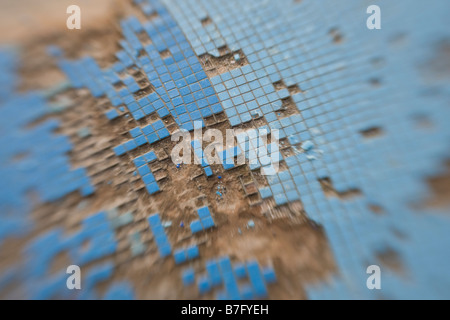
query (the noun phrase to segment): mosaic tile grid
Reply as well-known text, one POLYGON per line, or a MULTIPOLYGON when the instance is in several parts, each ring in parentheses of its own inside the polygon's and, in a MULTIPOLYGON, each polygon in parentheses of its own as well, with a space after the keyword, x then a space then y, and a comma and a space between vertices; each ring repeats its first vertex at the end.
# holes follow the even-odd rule
POLYGON ((433 231, 437 242, 447 238, 444 231, 449 221, 431 214, 426 218, 411 211, 407 204, 429 195, 422 179, 428 175, 438 174, 449 153, 445 143, 449 133, 442 119, 448 119, 448 110, 444 106, 447 79, 439 82, 442 94, 431 102, 411 93, 412 88, 419 90, 423 84, 414 73, 418 62, 430 56, 429 47, 449 35, 439 27, 445 20, 440 7, 417 2, 409 6, 412 11, 408 21, 401 12, 407 6, 405 2, 390 4, 380 1, 384 12, 382 32, 371 32, 364 27, 366 3, 354 4, 347 0, 331 11, 327 9, 336 7, 330 1, 325 3, 282 1, 271 2, 231 1, 226 2, 194 0, 181 3, 163 0, 185 33, 196 53, 217 56, 219 47, 225 45, 232 50, 242 50, 250 64, 211 79, 232 126, 247 121, 251 110, 263 115, 271 128, 280 128, 292 145, 308 142, 304 147, 307 151, 285 159, 288 170, 268 179, 270 185, 260 190, 262 198, 274 197, 278 205, 300 198, 309 216, 324 226, 340 270, 333 283, 308 290, 311 298, 375 298, 377 293, 365 287, 365 266, 369 260, 375 263, 375 254, 387 248, 395 248, 415 278, 414 286, 392 273, 386 276, 390 282, 383 287, 385 297, 446 297, 450 293, 438 282, 426 283, 435 272, 433 261, 447 265, 450 256, 430 255, 437 243, 426 235, 433 231), (288 97, 288 90, 276 91, 272 85, 281 79, 287 87, 296 86, 303 92, 291 95, 299 113, 283 119, 277 117, 278 100, 288 97), (329 177, 338 192, 355 189, 361 190, 364 196, 348 201, 325 197, 318 181, 329 177), (407 45, 386 55, 379 43, 389 43, 390 39, 407 30, 416 30, 407 45), (419 132, 412 118, 414 114, 426 114, 438 129, 433 132, 419 132), (373 127, 381 127, 386 135, 372 140, 365 140, 359 132, 373 127), (412 237, 410 242, 402 243, 388 228, 395 225, 412 237), (379 204, 390 214, 381 218, 376 216, 367 208, 371 204, 379 204), (344 39, 339 45, 326 33, 337 29, 344 39), (385 65, 377 69, 370 64, 377 58, 383 60, 385 65), (382 86, 374 89, 369 79, 381 79, 382 86), (417 259, 419 253, 427 254, 428 260, 417 259), (207 27, 201 24, 205 19, 212 21, 207 27), (430 44, 417 49, 418 42, 430 44), (393 162, 405 165, 389 165, 393 162))
MULTIPOLYGON (((161 119, 171 116, 179 128, 194 130, 196 120, 205 126, 205 119, 224 112, 231 127, 238 127, 255 119, 264 119, 266 130, 279 129, 281 139, 287 138, 295 155, 282 158, 288 169, 267 177, 268 186, 258 189, 262 199, 273 198, 278 206, 300 200, 310 218, 323 225, 339 271, 332 280, 306 289, 310 298, 380 298, 377 292, 366 289, 365 265, 377 264, 376 255, 386 249, 395 249, 407 269, 408 279, 390 271, 383 274, 383 298, 441 298, 450 296, 447 272, 450 256, 442 252, 442 244, 448 240, 448 218, 437 214, 439 209, 425 208, 419 215, 410 206, 425 200, 430 193, 423 179, 442 173, 444 160, 448 159, 449 79, 418 68, 432 59, 434 45, 450 35, 444 28, 448 4, 442 1, 433 7, 419 1, 387 3, 380 1, 383 9, 383 30, 372 32, 365 28, 365 10, 368 4, 343 1, 337 8, 331 0, 322 2, 281 0, 259 2, 249 1, 188 0, 181 2, 170 0, 136 1, 148 17, 156 12, 157 17, 144 23, 131 16, 121 22, 124 38, 120 43, 122 48, 116 55, 118 62, 103 71, 91 56, 72 62, 57 54, 60 68, 67 74, 73 88, 87 87, 95 98, 107 96, 112 106, 104 115, 110 120, 131 115, 138 125, 128 133, 132 139, 113 147, 119 157, 147 143, 151 144, 169 137, 170 133, 161 119), (206 54, 217 57, 224 46, 231 50, 236 61, 242 58, 236 51, 241 50, 248 64, 209 78, 197 57, 206 54), (329 179, 338 193, 359 189, 361 195, 345 200, 324 195, 320 179, 329 179), (129 69, 142 70, 150 84, 144 87, 129 74, 129 69), (435 130, 422 130, 417 127, 418 116, 428 118, 435 130), (366 138, 360 133, 375 127, 382 128, 383 134, 374 138, 366 138), (139 121, 150 114, 161 118, 142 128, 139 121), (289 100, 295 105, 293 113, 286 116, 284 103, 289 100), (370 205, 381 206, 386 215, 373 215, 370 205), (152 44, 142 44, 137 35, 145 31, 152 44), (407 32, 407 41, 396 43, 395 38, 407 32), (397 238, 394 229, 407 236, 407 241, 397 238), (407 16, 402 11, 406 7, 411 10, 407 16), (282 82, 285 88, 279 89, 276 84, 282 82)), ((75 190, 85 196, 95 192, 83 167, 72 171, 64 154, 72 148, 65 137, 50 134, 59 124, 51 120, 22 133, 20 129, 47 112, 46 100, 36 94, 15 94, 17 75, 14 55, 2 52, 0 56, 0 106, 6 116, 2 124, 2 163, 2 211, 14 214, 1 215, 0 240, 14 233, 23 233, 33 226, 27 215, 30 209, 23 206, 25 193, 31 186, 38 190, 43 200, 54 201, 75 190), (9 162, 14 155, 30 150, 23 161, 9 162), (17 106, 26 110, 17 117, 17 106), (36 163, 46 165, 36 171, 36 163)), ((30 244, 26 253, 37 265, 27 273, 30 297, 44 299, 56 294, 66 279, 65 274, 42 277, 48 270, 50 261, 61 251, 69 250, 73 261, 82 265, 109 255, 116 250, 115 226, 132 222, 132 217, 101 212, 86 219, 78 233, 67 237, 62 229, 52 230, 30 244), (92 244, 87 252, 80 252, 81 243, 87 239, 92 244)), ((193 269, 186 268, 179 279, 186 287, 195 283, 200 294, 208 293, 223 281, 225 291, 216 291, 216 298, 263 298, 267 296, 267 284, 277 281, 274 270, 269 267, 261 269, 256 261, 233 266, 227 256, 206 263, 207 275, 197 276, 193 269), (248 275, 249 284, 239 288, 235 279, 248 275)), ((161 259, 171 256, 172 250, 158 213, 147 218, 161 259)), ((152 151, 133 160, 150 194, 157 192, 159 188, 148 166, 156 157, 152 151)), ((94 267, 86 277, 88 289, 111 275, 115 265, 105 263, 94 267)), ((103 298, 134 298, 133 289, 125 283, 113 283, 103 298)), ((174 260, 180 264, 199 256, 198 246, 173 249, 174 260)), ((201 208, 192 233, 215 226, 210 210, 201 208)), ((249 160, 261 143, 252 141, 238 146, 249 160)), ((19 275, 19 271, 12 270, 0 275, 0 289, 19 275)), ((146 250, 137 233, 129 239, 135 254, 146 250)), ((213 175, 199 148, 194 148, 206 175, 213 175)), ((82 299, 98 298, 93 290, 87 290, 82 299)), ((221 160, 230 158, 225 150, 221 160)), ((260 169, 258 162, 251 170, 260 169)))

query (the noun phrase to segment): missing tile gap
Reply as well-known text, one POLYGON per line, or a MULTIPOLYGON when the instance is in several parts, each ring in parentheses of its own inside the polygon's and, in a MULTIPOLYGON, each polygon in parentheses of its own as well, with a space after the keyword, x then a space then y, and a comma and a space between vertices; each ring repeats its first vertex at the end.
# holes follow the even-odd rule
POLYGON ((360 132, 364 138, 374 138, 379 136, 383 134, 383 130, 379 127, 370 127, 368 128, 360 131, 360 132))
POLYGON ((206 26, 212 23, 212 21, 210 17, 208 16, 206 17, 202 19, 201 18, 201 22, 202 26, 206 26))
POLYGON ((359 189, 353 188, 347 190, 341 191, 336 190, 333 184, 331 179, 329 177, 325 177, 325 178, 318 179, 319 182, 326 197, 337 197, 341 199, 346 200, 361 196, 361 192, 359 189))

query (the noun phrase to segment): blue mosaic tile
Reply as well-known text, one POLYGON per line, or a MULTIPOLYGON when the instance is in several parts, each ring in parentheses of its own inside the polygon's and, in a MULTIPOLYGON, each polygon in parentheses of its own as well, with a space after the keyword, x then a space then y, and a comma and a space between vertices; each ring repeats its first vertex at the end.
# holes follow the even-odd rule
POLYGON ((171 246, 168 240, 165 232, 163 227, 162 227, 160 218, 158 213, 155 213, 148 217, 148 222, 152 231, 161 258, 167 257, 167 256, 171 254, 172 250, 171 246))
POLYGON ((201 219, 192 221, 190 225, 191 231, 194 234, 200 232, 200 231, 209 229, 215 226, 214 221, 211 215, 209 208, 205 206, 198 209, 197 212, 199 216, 199 218, 201 219))
POLYGON ((276 276, 272 267, 265 267, 262 272, 257 261, 252 261, 245 263, 237 263, 233 264, 228 256, 224 256, 214 260, 208 260, 205 265, 206 270, 206 274, 198 276, 197 286, 200 294, 205 294, 216 288, 223 286, 224 290, 217 292, 217 299, 226 299, 237 300, 244 299, 267 298, 267 284, 276 282, 276 276), (238 280, 249 280, 245 285, 238 285, 238 280))

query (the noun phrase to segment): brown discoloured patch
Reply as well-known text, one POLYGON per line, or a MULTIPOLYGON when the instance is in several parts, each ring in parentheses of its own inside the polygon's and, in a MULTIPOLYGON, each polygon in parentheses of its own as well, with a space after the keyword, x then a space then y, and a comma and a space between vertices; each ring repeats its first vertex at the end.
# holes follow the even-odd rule
POLYGON ((379 127, 370 127, 370 128, 363 130, 360 132, 364 138, 373 138, 378 137, 383 134, 383 130, 379 127))
POLYGON ((350 199, 352 198, 361 196, 361 191, 357 189, 351 189, 343 191, 337 191, 334 187, 330 178, 326 177, 327 178, 319 179, 319 181, 321 186, 324 192, 327 197, 337 197, 341 199, 350 199))
POLYGON ((219 52, 224 55, 217 57, 215 57, 209 54, 205 54, 199 57, 200 62, 202 66, 209 78, 213 77, 243 66, 249 63, 248 62, 246 57, 242 50, 231 52, 228 48, 224 47, 219 52), (239 55, 239 60, 236 60, 234 57, 235 53, 239 55))
POLYGON ((341 33, 337 28, 334 28, 329 31, 329 35, 332 37, 332 41, 336 44, 341 44, 343 40, 343 37, 341 33))
POLYGON ((440 208, 448 208, 450 205, 450 160, 446 164, 446 172, 438 176, 432 177, 427 180, 429 186, 431 190, 431 197, 426 201, 425 205, 429 207, 440 208))
POLYGON ((395 272, 399 274, 403 274, 405 273, 405 269, 401 260, 397 252, 395 251, 391 248, 387 248, 387 249, 377 254, 377 257, 382 264, 386 267, 395 272))
POLYGON ((427 79, 432 82, 443 79, 448 79, 450 72, 450 39, 443 39, 436 44, 435 43, 433 55, 427 62, 423 64, 420 68, 422 72, 427 79))

